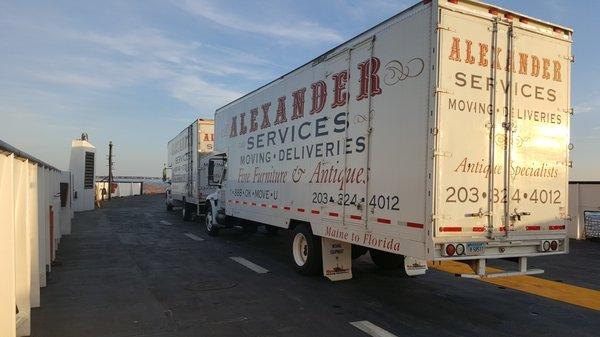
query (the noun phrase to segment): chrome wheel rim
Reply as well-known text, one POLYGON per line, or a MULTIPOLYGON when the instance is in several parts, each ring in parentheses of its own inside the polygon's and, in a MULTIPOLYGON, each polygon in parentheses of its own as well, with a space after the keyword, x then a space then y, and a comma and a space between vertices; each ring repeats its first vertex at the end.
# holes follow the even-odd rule
POLYGON ((206 225, 206 229, 209 231, 211 231, 213 227, 212 218, 212 214, 211 212, 207 212, 206 217, 205 223, 206 225))
POLYGON ((300 233, 296 233, 294 238, 292 247, 295 263, 299 266, 305 266, 308 256, 308 243, 306 238, 304 234, 300 233))

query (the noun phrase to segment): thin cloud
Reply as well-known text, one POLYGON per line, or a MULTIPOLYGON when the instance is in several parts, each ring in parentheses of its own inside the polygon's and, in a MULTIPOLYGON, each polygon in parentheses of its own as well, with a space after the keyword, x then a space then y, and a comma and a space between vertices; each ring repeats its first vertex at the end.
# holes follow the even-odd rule
POLYGON ((35 72, 29 72, 32 78, 36 78, 44 82, 62 85, 74 86, 76 87, 81 86, 100 89, 104 89, 111 88, 113 85, 110 80, 96 76, 92 76, 65 71, 51 71, 47 72, 37 71, 35 72))
POLYGON ((207 76, 216 76, 221 77, 236 76, 251 80, 267 80, 274 77, 269 70, 269 62, 249 53, 235 49, 217 46, 206 47, 198 42, 186 42, 168 38, 158 30, 147 29, 114 35, 94 33, 67 32, 65 36, 70 39, 83 42, 102 51, 91 57, 80 55, 72 55, 62 58, 49 69, 42 63, 33 68, 20 71, 24 76, 48 83, 97 90, 105 90, 151 82, 157 83, 164 89, 166 94, 194 108, 209 111, 241 95, 236 91, 226 89, 213 80, 208 80, 207 76), (240 59, 248 60, 244 66, 240 59))
POLYGON ((299 41, 339 42, 344 40, 342 36, 335 30, 324 27, 317 23, 308 21, 290 22, 274 22, 270 19, 266 19, 262 23, 257 21, 249 20, 228 13, 228 11, 215 8, 210 4, 204 1, 200 1, 182 0, 181 7, 193 14, 202 17, 220 25, 233 29, 247 32, 299 41))
MULTIPOLYGON (((170 82, 167 87, 172 96, 198 109, 204 109, 212 112, 213 111, 220 106, 241 96, 241 93, 212 85, 199 78, 192 76, 182 76, 170 82)), ((202 113, 206 111, 199 111, 202 113)))
POLYGON ((368 1, 358 0, 336 0, 335 3, 337 8, 353 18, 353 20, 358 20, 364 22, 371 22, 373 18, 389 17, 400 12, 400 11, 409 7, 410 5, 415 3, 415 1, 410 2, 406 1, 390 0, 372 0, 368 1))
POLYGON ((575 105, 574 109, 574 113, 577 114, 593 112, 600 112, 600 94, 599 92, 595 92, 591 95, 593 96, 587 100, 585 100, 575 105))

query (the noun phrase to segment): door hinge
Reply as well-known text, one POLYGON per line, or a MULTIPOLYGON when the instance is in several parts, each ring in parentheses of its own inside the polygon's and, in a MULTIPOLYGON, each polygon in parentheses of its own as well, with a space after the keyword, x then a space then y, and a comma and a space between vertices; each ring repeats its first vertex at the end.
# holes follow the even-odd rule
POLYGON ((431 134, 436 135, 438 134, 439 130, 437 127, 433 127, 435 128, 431 128, 430 131, 431 134))
POLYGON ((442 25, 443 24, 439 24, 436 26, 436 30, 444 30, 452 32, 456 32, 456 30, 451 28, 450 26, 442 25))
POLYGON ((574 115, 574 108, 570 107, 572 108, 564 109, 563 108, 563 112, 568 113, 571 115, 574 115))
POLYGON ((434 157, 435 156, 452 157, 452 153, 450 152, 448 152, 436 150, 433 152, 434 157))
POLYGON ((566 60, 567 60, 572 63, 576 62, 575 61, 575 55, 564 55, 559 56, 561 57, 566 60))
POLYGON ((454 92, 450 90, 439 87, 436 87, 435 92, 435 94, 444 93, 450 94, 454 94, 454 92))

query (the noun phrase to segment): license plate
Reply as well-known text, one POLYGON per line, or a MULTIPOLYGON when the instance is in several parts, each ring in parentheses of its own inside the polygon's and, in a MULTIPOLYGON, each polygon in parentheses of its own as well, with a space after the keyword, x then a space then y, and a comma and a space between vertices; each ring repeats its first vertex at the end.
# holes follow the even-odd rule
POLYGON ((478 243, 474 242, 476 243, 467 243, 466 250, 466 255, 481 255, 485 253, 485 243, 478 243))

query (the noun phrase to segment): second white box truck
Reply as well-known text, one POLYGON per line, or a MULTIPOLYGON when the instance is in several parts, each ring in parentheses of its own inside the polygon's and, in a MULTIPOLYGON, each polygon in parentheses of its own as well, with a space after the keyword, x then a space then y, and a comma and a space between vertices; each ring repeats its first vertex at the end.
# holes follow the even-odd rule
POLYGON ((206 226, 211 235, 238 218, 295 231, 289 247, 296 269, 307 274, 321 271, 331 279, 351 278, 351 258, 368 251, 376 264, 386 267, 404 265, 408 274, 424 273, 426 261, 467 260, 476 272, 462 276, 485 277, 540 273, 527 267, 527 257, 567 253, 568 196, 571 52, 572 30, 477 1, 423 1, 272 82, 215 111, 216 154, 209 163, 210 180, 221 189, 209 198, 206 226), (487 275, 486 260, 504 258, 518 262, 516 270, 487 275))
MULTIPOLYGON (((214 149, 214 120, 197 119, 184 129, 174 138, 168 142, 167 167, 166 171, 170 171, 169 187, 166 192, 166 207, 168 211, 175 207, 180 207, 184 221, 191 220, 194 215, 201 215, 205 208, 206 197, 215 191, 215 187, 208 184, 207 163, 201 161, 202 158, 212 153, 214 149)), ((168 178, 165 171, 163 179, 168 178)))

